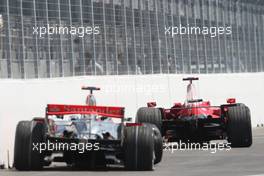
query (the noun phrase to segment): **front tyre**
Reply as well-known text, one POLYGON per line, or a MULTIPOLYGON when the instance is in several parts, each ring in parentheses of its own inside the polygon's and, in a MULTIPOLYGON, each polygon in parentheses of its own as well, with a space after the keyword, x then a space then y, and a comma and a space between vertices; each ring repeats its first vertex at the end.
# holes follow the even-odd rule
POLYGON ((156 125, 159 130, 161 131, 162 125, 162 115, 161 110, 157 108, 147 107, 142 107, 138 109, 136 116, 136 122, 141 123, 148 123, 156 125))

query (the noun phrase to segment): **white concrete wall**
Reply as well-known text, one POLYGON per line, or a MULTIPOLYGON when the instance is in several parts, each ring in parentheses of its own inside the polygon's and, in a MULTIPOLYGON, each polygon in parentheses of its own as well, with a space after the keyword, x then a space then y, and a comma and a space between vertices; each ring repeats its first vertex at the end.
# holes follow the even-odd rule
MULTIPOLYGON (((33 80, 0 80, 0 159, 0 163, 7 160, 7 150, 10 150, 10 157, 13 158, 13 144, 16 124, 21 120, 29 120, 36 116, 44 116, 46 104, 51 103, 80 104, 84 103, 87 92, 80 89, 81 85, 100 86, 102 91, 96 92, 97 102, 100 105, 113 105, 126 107, 126 115, 133 117, 138 107, 145 106, 147 101, 156 101, 159 107, 169 107, 175 102, 183 102, 185 98, 187 82, 182 82, 182 78, 187 75, 146 75, 144 76, 105 76, 49 79, 33 80)), ((196 83, 199 95, 205 100, 211 100, 212 105, 219 105, 225 103, 227 97, 236 97, 238 102, 242 102, 246 104, 250 107, 252 116, 252 125, 255 126, 259 123, 264 123, 263 110, 264 92, 264 73, 259 73, 255 74, 230 74, 208 75, 199 75, 200 81, 196 83)))

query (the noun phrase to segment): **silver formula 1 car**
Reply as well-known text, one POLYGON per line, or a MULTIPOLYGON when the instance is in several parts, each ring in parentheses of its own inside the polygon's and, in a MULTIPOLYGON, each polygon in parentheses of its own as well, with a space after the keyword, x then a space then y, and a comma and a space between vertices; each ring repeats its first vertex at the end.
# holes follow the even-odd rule
POLYGON ((47 105, 45 118, 35 118, 31 121, 22 121, 18 123, 16 130, 14 157, 14 167, 18 170, 37 170, 41 169, 45 166, 49 166, 53 162, 65 162, 68 166, 87 169, 104 168, 109 165, 120 165, 129 170, 153 170, 155 164, 159 163, 162 158, 162 138, 160 133, 156 126, 148 123, 131 123, 128 118, 124 118, 124 107, 97 106, 93 92, 95 90, 99 90, 99 88, 93 87, 83 87, 82 89, 91 91, 86 100, 86 105, 71 105, 49 104, 47 105))

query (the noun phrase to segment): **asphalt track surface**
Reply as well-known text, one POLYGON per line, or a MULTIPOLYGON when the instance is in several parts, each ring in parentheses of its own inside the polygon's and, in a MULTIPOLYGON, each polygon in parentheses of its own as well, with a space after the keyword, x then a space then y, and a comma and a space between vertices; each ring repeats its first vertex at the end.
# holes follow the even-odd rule
POLYGON ((220 176, 226 175, 231 176, 235 175, 240 176, 264 176, 264 128, 253 129, 254 140, 253 138, 253 145, 249 148, 233 148, 229 151, 218 151, 215 153, 210 153, 213 151, 205 151, 195 150, 181 151, 179 150, 172 153, 168 151, 164 152, 163 161, 158 165, 156 167, 154 171, 142 172, 131 172, 125 171, 119 168, 111 168, 106 171, 73 171, 68 168, 64 167, 57 167, 47 168, 40 172, 20 172, 13 170, 0 170, 0 176, 74 176, 85 176, 89 175, 96 176, 110 176, 123 175, 128 176, 132 175, 139 176, 137 175, 172 176, 178 175, 181 176, 187 176, 191 175, 198 176, 204 176, 209 175, 220 176))

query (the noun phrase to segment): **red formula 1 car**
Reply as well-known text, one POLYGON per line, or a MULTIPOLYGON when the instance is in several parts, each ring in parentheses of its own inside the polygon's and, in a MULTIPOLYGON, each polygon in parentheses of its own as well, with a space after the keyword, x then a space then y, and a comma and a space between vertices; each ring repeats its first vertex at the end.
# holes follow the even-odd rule
POLYGON ((16 130, 14 153, 14 167, 18 170, 37 170, 41 169, 45 166, 49 166, 53 162, 65 162, 68 166, 86 169, 90 169, 105 168, 108 164, 122 166, 129 170, 152 170, 154 165, 160 162, 162 158, 162 137, 159 131, 154 124, 134 123, 128 123, 128 119, 124 118, 124 107, 97 106, 94 96, 92 92, 100 89, 95 87, 83 87, 84 90, 90 90, 91 93, 87 96, 86 105, 69 105, 49 104, 47 105, 45 118, 35 118, 30 121, 22 121, 18 123, 16 130))
POLYGON ((163 137, 169 142, 182 140, 184 141, 207 142, 214 140, 226 139, 230 143, 232 147, 249 147, 252 143, 252 135, 250 111, 246 105, 241 103, 236 103, 236 99, 232 98, 227 99, 227 103, 219 106, 212 106, 210 101, 204 101, 201 99, 195 99, 195 88, 192 82, 199 79, 191 77, 192 78, 184 78, 183 81, 188 81, 190 82, 187 88, 187 97, 185 103, 175 103, 170 109, 160 108, 156 108, 156 103, 152 102, 148 103, 148 107, 142 107, 137 110, 136 122, 145 123, 151 123, 156 125, 161 132, 163 137))

